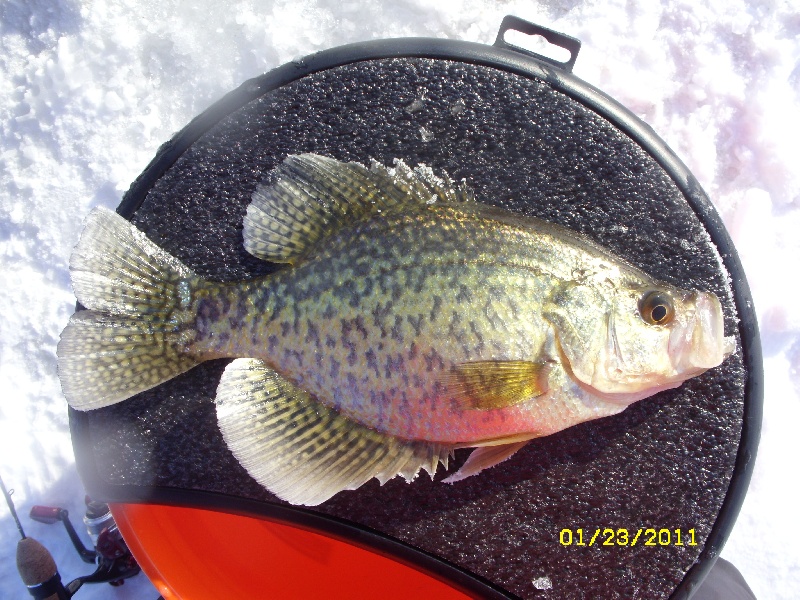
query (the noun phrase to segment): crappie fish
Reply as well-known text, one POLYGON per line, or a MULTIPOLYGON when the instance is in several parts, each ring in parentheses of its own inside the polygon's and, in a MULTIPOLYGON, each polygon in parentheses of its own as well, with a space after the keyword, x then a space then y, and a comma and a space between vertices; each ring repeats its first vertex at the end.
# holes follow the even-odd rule
POLYGON ((225 369, 216 393, 217 422, 231 451, 251 476, 280 498, 295 504, 316 505, 342 490, 357 488, 374 477, 382 483, 399 474, 411 481, 423 467, 432 475, 456 448, 476 447, 463 467, 445 481, 457 481, 508 458, 532 438, 548 435, 584 421, 618 413, 634 402, 669 388, 718 365, 734 350, 734 338, 724 336, 721 304, 712 293, 681 290, 656 280, 581 235, 560 226, 478 203, 464 181, 460 185, 422 165, 413 170, 398 160, 391 169, 374 161, 370 168, 311 154, 289 156, 278 168, 274 183, 257 187, 244 220, 244 244, 249 254, 287 266, 273 274, 233 284, 206 281, 152 242, 128 221, 106 209, 92 211, 70 262, 74 291, 87 310, 72 315, 58 346, 59 376, 69 405, 80 411, 111 405, 157 385, 208 359, 237 358, 225 369))

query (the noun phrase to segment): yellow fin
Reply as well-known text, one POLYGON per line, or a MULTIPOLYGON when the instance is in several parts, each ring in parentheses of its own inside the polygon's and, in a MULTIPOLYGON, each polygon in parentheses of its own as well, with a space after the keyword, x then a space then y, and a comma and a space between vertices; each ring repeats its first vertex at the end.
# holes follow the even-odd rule
POLYGON ((477 361, 455 365, 450 372, 446 374, 444 382, 447 386, 449 392, 461 398, 465 408, 483 410, 497 409, 512 406, 545 393, 547 389, 546 375, 549 368, 549 362, 520 361, 477 361))

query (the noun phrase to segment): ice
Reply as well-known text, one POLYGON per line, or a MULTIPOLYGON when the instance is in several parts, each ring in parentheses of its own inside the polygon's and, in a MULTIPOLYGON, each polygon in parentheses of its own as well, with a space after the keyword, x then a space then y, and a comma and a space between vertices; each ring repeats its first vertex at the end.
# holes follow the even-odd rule
MULTIPOLYGON (((762 439, 750 492, 722 555, 739 568, 759 598, 795 598, 800 555, 792 541, 800 536, 800 521, 796 520, 795 431, 800 414, 800 313, 796 308, 800 254, 800 117, 800 12, 789 0, 691 0, 523 1, 458 0, 446 3, 309 0, 294 1, 134 0, 8 0, 0 8, 0 298, 4 311, 0 327, 0 471, 24 519, 33 503, 60 505, 81 516, 83 490, 75 470, 64 405, 55 372, 55 344, 74 305, 66 265, 84 216, 97 204, 113 208, 162 143, 215 100, 247 79, 315 51, 355 41, 404 36, 440 37, 492 44, 503 15, 512 14, 574 36, 584 42, 573 73, 625 104, 654 128, 698 177, 729 227, 752 286, 765 352, 765 403, 762 439)), ((26 529, 52 551, 65 581, 87 572, 59 527, 27 522, 26 529)), ((0 597, 26 598, 13 562, 16 528, 0 506, 0 597)), ((84 588, 78 598, 153 598, 158 595, 142 576, 115 590, 106 585, 84 588)))

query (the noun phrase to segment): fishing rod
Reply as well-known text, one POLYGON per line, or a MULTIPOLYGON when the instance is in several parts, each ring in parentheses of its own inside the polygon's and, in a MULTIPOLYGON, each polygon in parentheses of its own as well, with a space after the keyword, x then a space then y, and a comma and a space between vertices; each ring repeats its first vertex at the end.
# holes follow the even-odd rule
POLYGON ((122 538, 107 504, 86 499, 87 510, 83 520, 94 545, 94 550, 87 549, 73 527, 67 510, 59 507, 33 506, 29 517, 38 522, 49 524, 62 522, 73 545, 83 561, 98 566, 93 573, 78 577, 64 586, 52 555, 40 542, 26 535, 12 500, 13 490, 8 490, 0 476, 0 487, 21 537, 17 547, 17 564, 19 573, 31 596, 38 600, 69 600, 86 583, 97 583, 106 582, 114 586, 122 585, 125 579, 135 576, 141 570, 122 538))

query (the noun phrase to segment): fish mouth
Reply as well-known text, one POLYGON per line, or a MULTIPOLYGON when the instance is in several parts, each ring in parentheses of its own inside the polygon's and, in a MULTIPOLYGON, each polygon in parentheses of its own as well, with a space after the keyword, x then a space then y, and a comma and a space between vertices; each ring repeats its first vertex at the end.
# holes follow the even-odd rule
POLYGON ((724 336, 724 322, 721 304, 715 295, 707 292, 693 292, 691 296, 684 301, 686 306, 695 308, 683 327, 675 327, 670 337, 668 351, 678 374, 692 376, 719 365, 736 350, 736 341, 734 336, 724 336))

